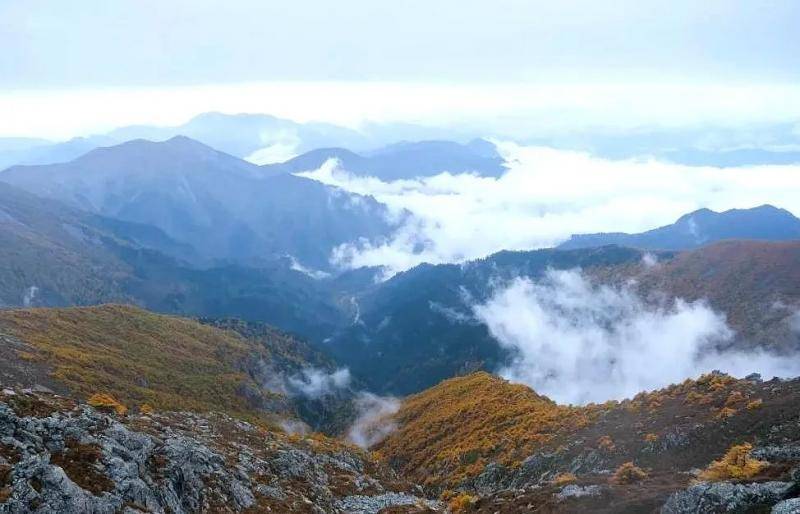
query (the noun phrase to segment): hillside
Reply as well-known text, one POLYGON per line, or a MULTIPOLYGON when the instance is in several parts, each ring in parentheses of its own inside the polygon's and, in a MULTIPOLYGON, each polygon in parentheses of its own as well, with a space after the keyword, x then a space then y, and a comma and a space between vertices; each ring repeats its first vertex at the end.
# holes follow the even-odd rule
POLYGON ((621 273, 622 281, 635 277, 643 294, 664 294, 689 300, 706 299, 715 309, 725 313, 729 325, 738 332, 737 344, 746 347, 770 348, 782 351, 794 350, 800 347, 800 335, 792 329, 791 319, 800 305, 800 241, 780 242, 724 241, 689 252, 682 253, 653 267, 640 267, 638 271, 621 273))
POLYGON ((472 306, 489 298, 497 285, 521 276, 539 278, 549 269, 595 268, 620 267, 641 263, 642 251, 617 247, 564 251, 549 249, 526 252, 503 252, 461 265, 421 265, 370 288, 354 297, 360 309, 359 320, 338 333, 327 343, 330 350, 337 359, 365 379, 373 390, 401 395, 420 391, 454 375, 479 369, 493 371, 506 362, 508 354, 489 333, 487 327, 476 319, 472 311, 472 306))
POLYGON ((465 511, 486 512, 517 512, 526 505, 531 512, 579 512, 589 508, 597 512, 651 512, 668 502, 683 503, 685 510, 669 510, 665 512, 715 512, 714 501, 738 502, 738 509, 762 501, 770 505, 792 494, 794 479, 789 477, 790 463, 800 461, 800 432, 795 413, 800 400, 800 380, 763 382, 757 377, 741 380, 714 373, 620 402, 574 407, 560 406, 528 389, 481 372, 451 379, 407 399, 393 419, 399 428, 375 447, 382 458, 414 480, 422 481, 435 492, 454 487, 474 496, 465 511), (727 480, 739 478, 743 492, 741 497, 705 498, 690 489, 694 477, 723 491, 727 480), (723 458, 730 448, 752 443, 752 460, 733 461, 728 471, 715 468, 712 461, 723 458), (758 497, 759 483, 769 480, 781 482, 779 495, 758 497), (691 501, 705 502, 710 510, 701 510, 691 501), (616 473, 626 462, 633 462, 628 471, 616 473), (739 471, 745 461, 750 468, 739 471))
MULTIPOLYGON (((286 389, 287 380, 306 367, 331 370, 334 364, 304 343, 268 326, 248 324, 238 320, 206 320, 206 325, 187 319, 155 314, 133 307, 118 304, 81 308, 8 310, 0 311, 0 343, 8 357, 0 366, 1 382, 28 387, 39 384, 65 391, 80 398, 87 398, 96 393, 108 393, 133 410, 146 404, 159 410, 221 411, 241 417, 271 419, 297 416, 299 407, 314 427, 326 421, 303 404, 297 404, 286 389)), ((343 418, 348 413, 343 403, 343 418)))
POLYGON ((776 208, 769 204, 749 209, 734 209, 722 212, 717 212, 707 209, 701 209, 681 217, 673 224, 636 234, 616 233, 609 233, 574 235, 567 241, 558 246, 562 249, 570 249, 596 247, 612 244, 650 250, 682 250, 695 248, 722 240, 733 239, 777 241, 794 240, 800 239, 800 220, 787 210, 776 208))
POLYGON ((157 227, 173 239, 191 246, 208 265, 220 260, 231 262, 253 264, 290 255, 303 265, 313 269, 328 269, 331 250, 337 245, 363 238, 372 240, 386 236, 392 230, 385 216, 386 208, 370 197, 353 195, 314 181, 290 175, 271 176, 258 166, 218 151, 182 135, 162 142, 135 140, 114 146, 96 149, 70 162, 37 166, 14 166, 0 173, 0 180, 37 195, 61 201, 71 206, 103 216, 157 227))
POLYGON ((220 413, 160 412, 114 415, 68 398, 7 388, 0 390, 0 425, 3 437, 0 446, 0 512, 103 512, 168 512, 176 514, 199 512, 377 512, 380 508, 407 505, 439 505, 419 497, 413 487, 362 451, 323 436, 299 437, 256 423, 249 423, 220 413))

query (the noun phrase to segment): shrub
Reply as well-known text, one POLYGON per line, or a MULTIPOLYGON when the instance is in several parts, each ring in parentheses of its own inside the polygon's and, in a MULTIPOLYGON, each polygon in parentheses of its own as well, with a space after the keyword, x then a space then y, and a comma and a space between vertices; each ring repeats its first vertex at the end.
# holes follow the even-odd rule
POLYGON ((737 411, 735 409, 728 407, 724 407, 720 409, 719 410, 715 416, 715 418, 720 419, 726 419, 736 414, 737 411))
POLYGON ((713 461, 709 466, 698 475, 699 479, 705 481, 719 481, 731 479, 746 479, 751 478, 760 472, 768 463, 749 457, 752 450, 752 445, 748 443, 732 446, 721 459, 713 461))
POLYGON ((111 413, 115 413, 118 415, 125 415, 127 412, 127 407, 115 399, 112 395, 105 393, 94 393, 88 400, 88 404, 102 412, 111 413))
POLYGON ((755 410, 761 408, 763 404, 763 400, 761 399, 758 399, 751 401, 746 405, 746 409, 749 410, 755 410))
POLYGON ((615 472, 613 478, 613 482, 617 484, 630 484, 635 483, 647 478, 648 474, 639 467, 635 466, 633 462, 625 462, 615 472))
POLYGON ((477 501, 477 497, 471 495, 467 493, 460 493, 450 499, 448 503, 448 507, 451 512, 456 513, 463 512, 467 510, 471 505, 477 501))
POLYGON ((658 441, 659 437, 657 434, 653 433, 649 433, 644 436, 644 440, 649 443, 652 443, 658 441))
POLYGON ((598 448, 609 452, 615 450, 615 445, 611 437, 606 435, 600 437, 597 441, 598 448))
POLYGON ((154 413, 154 409, 150 404, 144 403, 139 408, 139 410, 140 414, 149 415, 154 413))
POLYGON ((561 486, 569 484, 576 482, 577 478, 575 474, 567 472, 563 473, 560 473, 554 477, 551 483, 557 486, 561 486))

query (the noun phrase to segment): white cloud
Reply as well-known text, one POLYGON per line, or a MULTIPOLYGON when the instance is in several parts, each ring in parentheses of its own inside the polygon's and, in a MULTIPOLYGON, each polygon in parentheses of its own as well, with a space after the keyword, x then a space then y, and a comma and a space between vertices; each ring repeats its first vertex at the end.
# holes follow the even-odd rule
POLYGON ((297 374, 288 378, 287 380, 291 393, 300 394, 309 398, 315 399, 332 394, 349 386, 351 378, 349 369, 345 368, 341 368, 329 373, 323 370, 311 367, 303 369, 297 374))
POLYGON ((765 376, 793 376, 800 373, 800 364, 762 352, 716 351, 715 344, 729 342, 733 336, 723 317, 703 302, 690 303, 680 300, 664 305, 647 305, 631 289, 591 285, 578 270, 551 271, 538 283, 520 278, 497 290, 487 302, 474 307, 475 316, 485 323, 500 344, 516 352, 512 365, 500 371, 503 376, 527 385, 559 402, 580 403, 629 397, 640 391, 654 389, 716 369, 739 376, 758 371, 765 376))
POLYGON ((412 214, 388 243, 374 246, 363 243, 344 245, 333 252, 332 261, 346 267, 387 265, 393 273, 423 262, 457 262, 481 257, 503 249, 524 250, 553 246, 574 233, 609 231, 638 232, 674 222, 681 215, 702 207, 718 210, 753 207, 767 202, 800 213, 800 166, 760 166, 736 168, 690 167, 649 160, 610 161, 581 153, 503 143, 498 146, 511 169, 498 179, 465 174, 455 175, 445 173, 432 177, 386 183, 371 177, 356 177, 339 168, 335 162, 328 162, 318 170, 303 175, 354 192, 371 195, 388 206, 397 217, 405 209, 412 214))
POLYGON ((354 400, 358 415, 356 419, 348 430, 347 439, 351 442, 363 448, 369 448, 383 439, 398 427, 392 417, 400 409, 400 401, 393 397, 383 397, 367 392, 360 392, 354 400))

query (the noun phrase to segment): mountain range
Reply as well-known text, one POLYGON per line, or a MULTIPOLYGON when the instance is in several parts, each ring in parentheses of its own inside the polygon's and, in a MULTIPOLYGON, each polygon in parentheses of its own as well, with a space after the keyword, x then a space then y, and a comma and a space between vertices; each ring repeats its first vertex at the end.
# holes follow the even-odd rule
POLYGON ((709 209, 701 209, 682 216, 673 224, 636 234, 618 233, 606 233, 574 235, 557 247, 561 249, 571 249, 603 246, 612 244, 650 250, 680 250, 696 248, 706 244, 728 239, 745 239, 779 241, 800 239, 800 220, 787 210, 768 205, 764 205, 749 209, 733 209, 722 212, 716 212, 709 209))
POLYGON ((493 144, 485 140, 477 139, 465 144, 448 141, 427 141, 398 143, 362 154, 358 154, 343 148, 324 148, 305 153, 283 163, 263 166, 271 172, 293 173, 316 170, 330 159, 336 159, 342 168, 355 175, 375 177, 385 181, 401 180, 436 175, 443 172, 449 172, 453 174, 472 173, 483 176, 498 177, 506 171, 504 162, 493 144))
POLYGON ((206 262, 223 261, 244 263, 288 255, 309 268, 328 268, 331 250, 340 244, 363 238, 371 240, 389 235, 391 230, 384 207, 371 198, 350 194, 314 181, 286 174, 273 176, 262 168, 182 136, 178 136, 163 142, 135 140, 115 146, 96 149, 68 163, 33 166, 14 166, 0 173, 0 180, 41 196, 59 200, 76 208, 122 220, 155 226, 177 241, 190 245, 206 262))

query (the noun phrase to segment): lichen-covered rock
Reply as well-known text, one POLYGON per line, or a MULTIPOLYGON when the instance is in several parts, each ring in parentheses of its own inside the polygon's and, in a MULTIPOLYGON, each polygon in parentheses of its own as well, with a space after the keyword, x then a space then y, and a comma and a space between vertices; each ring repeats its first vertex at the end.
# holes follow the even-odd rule
POLYGON ((750 508, 772 506, 782 500, 792 488, 793 483, 772 481, 774 482, 735 484, 730 482, 704 483, 697 484, 671 495, 661 510, 661 514, 696 514, 734 512, 742 512, 750 508))
POLYGON ((786 500, 780 502, 773 507, 770 514, 796 514, 800 513, 800 498, 794 498, 786 500))
POLYGON ((556 499, 563 500, 570 498, 594 497, 599 496, 603 493, 603 488, 598 485, 581 486, 576 484, 571 484, 564 487, 561 491, 556 494, 556 499))
POLYGON ((441 509, 442 505, 438 502, 428 500, 424 500, 412 495, 401 493, 386 493, 381 495, 371 496, 364 496, 358 495, 346 497, 338 501, 336 506, 343 512, 351 514, 377 514, 383 509, 390 507, 409 505, 420 505, 432 509, 441 509))
POLYGON ((182 513, 259 511, 336 513, 341 512, 378 512, 371 507, 411 504, 424 501, 388 469, 370 460, 366 453, 325 437, 296 437, 219 414, 165 413, 117 417, 104 414, 90 407, 53 395, 14 391, 0 393, 0 514, 42 513, 100 514, 122 512, 182 513))

